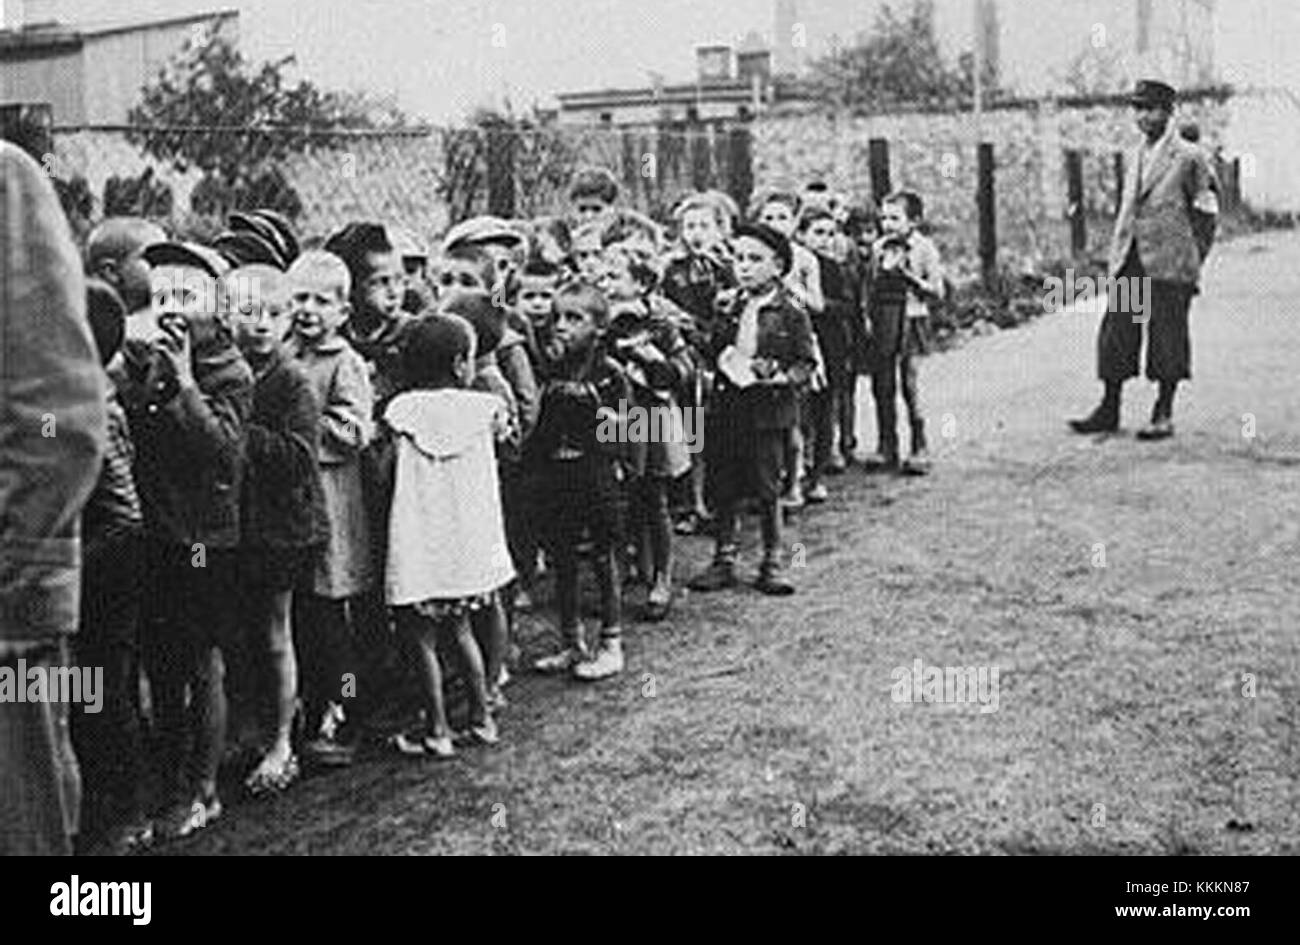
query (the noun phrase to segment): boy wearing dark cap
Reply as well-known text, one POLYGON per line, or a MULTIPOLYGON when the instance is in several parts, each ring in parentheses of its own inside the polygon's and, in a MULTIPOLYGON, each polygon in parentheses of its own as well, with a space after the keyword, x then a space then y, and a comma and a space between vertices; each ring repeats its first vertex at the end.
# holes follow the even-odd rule
POLYGON ((714 407, 706 434, 707 467, 718 511, 714 561, 688 585, 696 591, 712 591, 736 585, 737 515, 741 500, 754 497, 760 505, 763 557, 756 588, 766 594, 782 596, 794 593, 794 587, 780 576, 780 510, 778 504, 788 436, 798 420, 797 389, 807 382, 817 363, 812 328, 806 309, 795 302, 783 282, 792 265, 791 243, 778 232, 761 224, 736 228, 735 273, 740 290, 726 311, 720 312, 704 345, 710 361, 717 367, 714 407))
POLYGON ((168 833, 184 837, 221 815, 216 776, 224 748, 226 713, 222 648, 228 642, 236 594, 236 551, 240 538, 240 502, 244 470, 245 424, 252 407, 253 377, 218 309, 217 283, 224 263, 214 251, 193 244, 165 243, 148 247, 143 258, 153 266, 154 311, 143 319, 143 331, 126 340, 120 393, 136 447, 135 473, 144 515, 146 579, 142 641, 161 746, 159 765, 168 810, 161 826, 168 833))

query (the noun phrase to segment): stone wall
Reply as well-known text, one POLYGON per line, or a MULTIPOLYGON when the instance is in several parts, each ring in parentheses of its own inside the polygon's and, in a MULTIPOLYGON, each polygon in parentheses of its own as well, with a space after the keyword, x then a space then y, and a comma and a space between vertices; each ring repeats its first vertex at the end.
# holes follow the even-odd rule
MULTIPOLYGON (((872 199, 867 148, 872 137, 889 142, 891 184, 916 190, 924 198, 933 235, 959 272, 974 269, 978 247, 978 222, 976 208, 976 135, 972 113, 907 113, 868 115, 789 112, 767 116, 754 124, 755 179, 758 184, 797 184, 820 178, 860 200, 872 199)), ((996 218, 1000 263, 1015 269, 1035 269, 1046 262, 1071 255, 1065 152, 1071 149, 1083 152, 1084 206, 1090 256, 1104 255, 1116 204, 1117 180, 1114 157, 1139 141, 1131 110, 1121 103, 1072 106, 1026 103, 1013 107, 992 109, 982 116, 983 139, 994 145, 996 218)), ((1228 120, 1227 107, 1209 99, 1180 105, 1179 122, 1196 121, 1202 130, 1202 142, 1213 151, 1221 143, 1228 120)))

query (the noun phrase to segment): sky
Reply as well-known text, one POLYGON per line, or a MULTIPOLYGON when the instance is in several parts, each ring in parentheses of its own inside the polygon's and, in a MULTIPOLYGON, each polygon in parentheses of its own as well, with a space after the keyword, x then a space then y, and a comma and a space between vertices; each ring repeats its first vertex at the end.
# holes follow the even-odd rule
MULTIPOLYGON (((239 10, 241 49, 257 60, 295 53, 303 76, 330 89, 367 88, 394 95, 403 110, 432 121, 451 121, 480 104, 501 101, 506 94, 517 109, 552 104, 554 92, 650 85, 649 72, 662 73, 668 81, 688 81, 694 74, 694 45, 717 40, 737 44, 749 30, 771 35, 774 0, 26 0, 32 9, 66 22, 92 22, 233 8, 239 10)), ((809 51, 825 47, 833 33, 846 39, 871 25, 877 0, 798 0, 799 19, 806 23, 809 51)), ((940 0, 941 7, 970 0, 940 0)), ((12 8, 24 0, 0 0, 12 8)))
MULTIPOLYGON (((737 45, 749 31, 772 35, 775 0, 0 0, 0 11, 10 14, 25 2, 31 19, 57 19, 69 23, 145 18, 233 7, 239 12, 241 49, 255 60, 297 55, 299 75, 329 89, 367 89, 393 97, 408 114, 438 123, 454 122, 481 104, 500 105, 507 96, 516 110, 553 105, 555 92, 651 85, 651 71, 671 81, 689 81, 695 74, 694 46, 719 41, 737 45)), ((1095 35, 1098 20, 1117 34, 1132 32, 1137 0, 998 0, 1005 79, 1023 89, 1038 89, 1095 35)), ((1238 82, 1300 86, 1300 59, 1291 49, 1300 26, 1300 0, 1217 0, 1223 14, 1217 18, 1216 59, 1238 82)), ((811 55, 827 49, 836 35, 844 43, 871 26, 884 0, 794 0, 811 55)), ((950 58, 970 47, 975 0, 934 0, 941 44, 950 58)), ((1170 16, 1177 16, 1181 4, 1205 7, 1212 0, 1155 0, 1170 16)), ((906 9, 910 0, 893 0, 895 9, 906 9)))

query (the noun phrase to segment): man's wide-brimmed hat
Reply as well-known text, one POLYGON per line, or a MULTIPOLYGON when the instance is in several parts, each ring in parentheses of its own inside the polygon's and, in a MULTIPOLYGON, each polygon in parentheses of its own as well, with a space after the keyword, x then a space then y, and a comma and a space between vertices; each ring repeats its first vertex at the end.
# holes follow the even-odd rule
POLYGON ((1171 86, 1159 80, 1138 80, 1130 99, 1130 104, 1136 107, 1159 107, 1167 110, 1173 107, 1177 91, 1171 86))

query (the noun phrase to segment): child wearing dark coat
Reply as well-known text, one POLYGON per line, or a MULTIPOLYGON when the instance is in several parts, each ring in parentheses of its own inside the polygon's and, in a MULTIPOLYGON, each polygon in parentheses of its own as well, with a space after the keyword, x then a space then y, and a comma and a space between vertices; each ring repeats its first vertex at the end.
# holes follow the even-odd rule
MULTIPOLYGON (((139 626, 143 517, 132 468, 134 453, 127 416, 110 381, 107 400, 108 435, 103 463, 94 489, 82 512, 82 564, 81 615, 75 643, 77 662, 83 666, 104 667, 101 711, 72 714, 72 737, 83 779, 83 805, 79 842, 82 848, 121 853, 152 838, 152 827, 143 818, 143 759, 139 728, 139 626)), ((94 278, 87 280, 87 313, 101 359, 105 365, 119 352, 125 332, 126 306, 110 286, 94 278)))
POLYGON ((756 586, 763 593, 780 596, 794 593, 794 587, 781 576, 779 502, 788 435, 798 421, 797 392, 816 367, 813 331, 805 308, 795 303, 782 282, 791 268, 791 247, 785 237, 771 228, 760 224, 737 227, 735 247, 736 273, 741 292, 716 322, 707 347, 718 371, 714 402, 706 437, 707 463, 717 510, 716 550, 711 566, 689 583, 693 590, 710 591, 734 586, 739 504, 751 497, 759 502, 763 557, 756 586))
POLYGON ((329 529, 319 468, 320 404, 306 372, 290 358, 284 343, 289 330, 288 282, 283 273, 268 266, 247 266, 227 276, 228 302, 236 339, 255 376, 253 407, 247 426, 246 467, 242 507, 241 550, 242 626, 252 632, 250 662, 258 692, 270 691, 271 736, 262 758, 244 783, 253 794, 284 790, 299 776, 299 763, 290 743, 297 704, 298 674, 291 622, 293 591, 310 574, 329 529))
POLYGON ((183 837, 211 823, 223 811, 217 792, 217 769, 223 755, 226 731, 223 649, 231 640, 237 591, 237 550, 240 538, 240 498, 244 471, 245 425, 252 406, 253 378, 226 325, 219 317, 216 287, 221 265, 215 254, 189 244, 157 244, 144 252, 153 268, 156 308, 125 345, 120 391, 136 447, 134 470, 144 512, 146 545, 146 575, 142 643, 161 750, 157 753, 164 808, 160 823, 164 833, 183 837))
POLYGON ((622 435, 618 428, 619 403, 630 400, 630 387, 619 365, 605 354, 600 341, 610 316, 605 298, 593 287, 576 282, 561 289, 556 296, 554 327, 558 356, 549 369, 542 395, 539 422, 525 448, 525 462, 532 484, 539 534, 555 574, 562 649, 534 663, 539 672, 570 672, 581 680, 601 679, 623 671, 624 658, 621 640, 621 596, 616 559, 622 535, 622 435), (601 640, 594 653, 589 652, 579 620, 578 545, 587 534, 594 545, 592 560, 601 596, 601 640))

